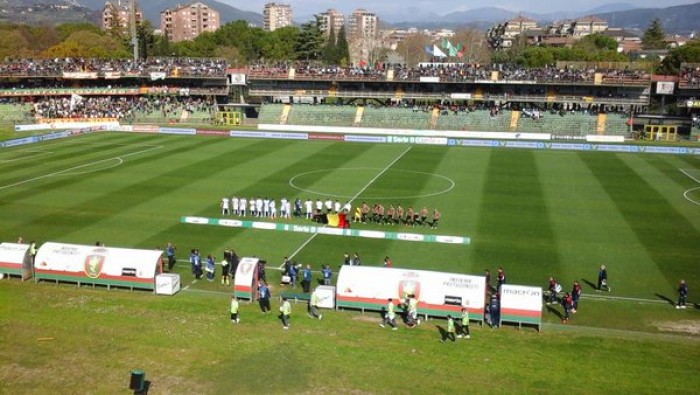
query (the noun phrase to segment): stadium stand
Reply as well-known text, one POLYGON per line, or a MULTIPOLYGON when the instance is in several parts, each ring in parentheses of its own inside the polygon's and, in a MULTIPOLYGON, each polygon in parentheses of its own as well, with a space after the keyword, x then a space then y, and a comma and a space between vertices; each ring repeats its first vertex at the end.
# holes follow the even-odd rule
POLYGON ((416 108, 396 107, 375 107, 365 106, 361 126, 365 127, 386 128, 423 129, 428 129, 431 116, 431 112, 421 110, 416 108))
POLYGON ((31 114, 32 106, 28 104, 22 103, 0 103, 0 123, 5 124, 13 124, 27 121, 31 119, 31 114))
POLYGON ((263 124, 279 124, 282 113, 284 108, 283 104, 272 103, 270 104, 265 104, 261 106, 260 111, 258 117, 258 123, 263 124))
POLYGON ((468 109, 463 108, 455 109, 443 109, 440 110, 440 114, 436 124, 436 129, 450 130, 487 131, 508 131, 510 126, 511 111, 507 110, 494 111, 493 109, 474 108, 468 109))
POLYGON ((90 78, 89 74, 94 73, 98 76, 104 77, 109 73, 110 77, 149 77, 155 79, 164 78, 168 76, 205 78, 220 77, 226 77, 227 62, 222 59, 194 58, 150 58, 136 62, 124 59, 95 59, 73 58, 51 58, 49 59, 7 59, 0 63, 0 76, 30 76, 34 77, 47 76, 78 78, 90 78), (77 73, 79 74, 66 75, 66 73, 77 73), (166 73, 164 75, 151 73, 166 73))
POLYGON ((605 125, 603 133, 609 135, 622 135, 627 136, 629 133, 629 127, 628 122, 629 116, 625 114, 617 113, 606 113, 605 125))
POLYGON ((346 126, 353 126, 357 110, 356 106, 308 105, 310 104, 295 104, 291 106, 286 123, 294 125, 346 126))

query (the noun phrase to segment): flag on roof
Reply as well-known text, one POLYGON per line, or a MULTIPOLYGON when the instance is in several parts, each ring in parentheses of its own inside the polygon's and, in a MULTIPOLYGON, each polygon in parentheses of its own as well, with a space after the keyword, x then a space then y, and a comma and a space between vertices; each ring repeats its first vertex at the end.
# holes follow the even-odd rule
POLYGON ((443 38, 442 43, 442 48, 448 51, 449 51, 453 48, 454 48, 450 41, 446 38, 443 38))
POLYGON ((443 57, 447 57, 447 56, 437 45, 433 45, 433 56, 442 58, 443 57))

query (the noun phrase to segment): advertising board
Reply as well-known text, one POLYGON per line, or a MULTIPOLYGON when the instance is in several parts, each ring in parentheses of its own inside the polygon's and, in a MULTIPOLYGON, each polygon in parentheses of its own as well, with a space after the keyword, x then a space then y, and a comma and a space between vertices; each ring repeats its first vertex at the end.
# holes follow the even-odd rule
POLYGON ((485 300, 485 278, 481 276, 430 271, 393 268, 358 266, 342 266, 338 276, 336 302, 338 307, 374 310, 382 310, 390 297, 395 301, 405 300, 408 295, 413 294, 418 301, 418 313, 422 315, 444 317, 449 314, 458 315, 462 307, 466 307, 472 317, 483 319, 485 300))
POLYGON ((155 290, 155 276, 160 272, 162 250, 146 250, 92 246, 48 242, 39 247, 34 263, 35 279, 71 282, 81 284, 90 284, 155 290))
POLYGON ((501 287, 500 312, 501 322, 514 322, 520 325, 525 324, 535 325, 539 328, 541 324, 543 295, 541 287, 503 284, 501 287))

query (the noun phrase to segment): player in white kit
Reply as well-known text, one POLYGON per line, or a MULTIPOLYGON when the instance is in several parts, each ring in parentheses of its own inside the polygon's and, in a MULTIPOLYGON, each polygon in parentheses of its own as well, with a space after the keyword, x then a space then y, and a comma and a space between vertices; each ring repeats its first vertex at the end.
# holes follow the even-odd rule
POLYGON ((256 206, 256 213, 255 213, 257 217, 261 217, 263 213, 263 200, 259 197, 258 197, 255 202, 256 206))
POLYGON ((290 219, 291 217, 291 202, 287 200, 285 204, 286 205, 284 218, 286 219, 290 219))
POLYGON ((270 218, 275 219, 277 216, 277 212, 276 203, 274 199, 271 199, 269 203, 269 210, 270 218))
POLYGON ((280 206, 280 217, 283 218, 287 218, 287 201, 286 197, 284 197, 281 199, 280 206))
POLYGON ((239 216, 245 217, 246 215, 247 205, 247 201, 243 196, 239 201, 239 213, 238 211, 239 216))
POLYGON ((234 215, 238 215, 239 213, 239 198, 235 195, 231 198, 232 212, 234 215))
POLYGON ((227 197, 223 197, 221 203, 222 215, 229 215, 230 211, 230 202, 228 198, 227 197))
POLYGON ((311 219, 312 218, 313 208, 313 203, 310 198, 305 201, 305 215, 307 219, 311 219))
POLYGON ((269 217, 270 215, 270 199, 267 197, 265 197, 263 201, 263 216, 265 217, 269 217))

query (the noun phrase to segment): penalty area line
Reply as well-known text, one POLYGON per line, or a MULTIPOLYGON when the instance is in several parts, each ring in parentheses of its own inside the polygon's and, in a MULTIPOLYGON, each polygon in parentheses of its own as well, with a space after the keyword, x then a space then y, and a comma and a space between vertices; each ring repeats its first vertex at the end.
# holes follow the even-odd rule
MULTIPOLYGON (((693 187, 695 188, 691 188, 684 191, 683 196, 686 200, 696 205, 700 205, 700 202, 696 200, 689 196, 689 194, 697 190, 700 190, 700 187, 693 187)), ((685 175, 693 180, 698 183, 700 183, 700 179, 697 178, 691 174, 685 169, 677 169, 685 175)))
POLYGON ((145 153, 164 147, 165 146, 157 146, 143 150, 132 152, 109 158, 91 162, 69 168, 55 172, 46 174, 40 176, 27 179, 3 186, 0 186, 0 190, 5 189, 48 178, 73 172, 73 171, 111 161, 116 160, 120 161, 120 164, 123 163, 123 158, 145 153))
MULTIPOLYGON (((363 193, 378 179, 385 173, 395 164, 401 159, 411 150, 412 146, 410 144, 406 150, 405 150, 393 160, 386 166, 366 184, 350 199, 348 203, 351 204, 355 200, 363 193)), ((319 233, 314 233, 293 252, 288 258, 291 259, 304 249, 319 233)), ((282 268, 283 264, 279 267, 282 268)), ((325 225, 322 227, 326 227, 325 225)))

